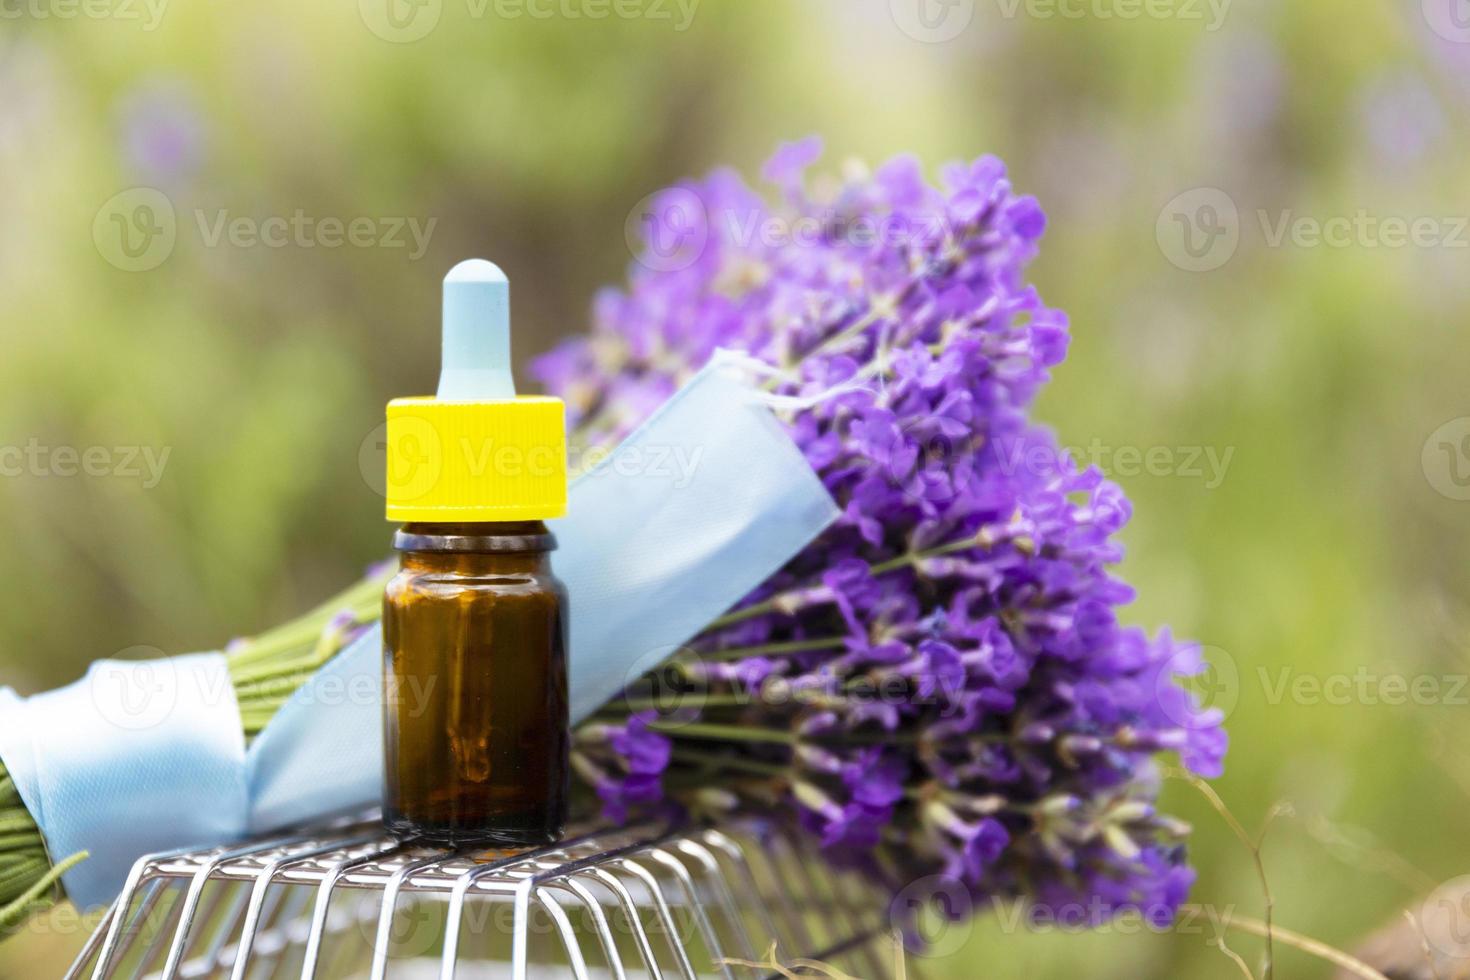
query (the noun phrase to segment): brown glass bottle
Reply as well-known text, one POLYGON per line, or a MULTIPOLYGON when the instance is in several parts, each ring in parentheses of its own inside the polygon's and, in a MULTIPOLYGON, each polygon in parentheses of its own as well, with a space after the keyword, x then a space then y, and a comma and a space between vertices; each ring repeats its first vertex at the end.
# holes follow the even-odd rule
POLYGON ((402 567, 386 588, 384 603, 385 780, 384 821, 391 834, 453 844, 484 842, 510 846, 546 844, 561 838, 565 822, 569 788, 565 589, 551 572, 549 554, 556 542, 542 521, 510 523, 406 524, 394 536, 402 567))

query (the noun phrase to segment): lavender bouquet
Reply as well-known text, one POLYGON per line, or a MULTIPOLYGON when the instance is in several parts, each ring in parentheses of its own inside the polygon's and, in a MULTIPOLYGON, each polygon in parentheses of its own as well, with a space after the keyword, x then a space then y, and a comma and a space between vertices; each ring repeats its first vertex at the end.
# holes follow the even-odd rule
MULTIPOLYGON (((1080 471, 1026 408, 1067 348, 1066 316, 1045 306, 1022 276, 1046 221, 1035 200, 1014 195, 997 159, 947 167, 937 190, 908 157, 837 179, 805 178, 821 146, 812 140, 784 147, 764 170, 776 200, 770 201, 725 170, 654 196, 628 290, 598 297, 593 331, 539 361, 535 370, 551 391, 567 399, 574 444, 608 446, 631 430, 720 348, 742 352, 844 514, 816 542, 655 673, 638 681, 578 731, 573 766, 610 821, 662 806, 700 815, 750 807, 798 820, 834 857, 901 885, 931 875, 972 897, 1028 896, 1042 910, 1083 909, 1094 923, 1129 908, 1166 923, 1192 882, 1181 844, 1187 828, 1155 811, 1158 754, 1175 751, 1197 775, 1218 775, 1226 743, 1217 712, 1200 710, 1175 678, 1200 668, 1198 648, 1118 623, 1115 611, 1132 593, 1107 570, 1122 557, 1113 537, 1130 516, 1126 497, 1094 470, 1080 471)), ((304 617, 226 648, 247 735, 259 731, 299 685, 377 616, 383 569, 304 617)), ((48 855, 33 820, 0 768, 0 925, 12 924, 49 900, 60 871, 82 855, 48 855)))
POLYGON ((1045 306, 1022 276, 1046 222, 1035 200, 1013 194, 1002 164, 992 157, 944 168, 942 188, 931 187, 911 157, 835 179, 805 179, 820 142, 785 145, 763 171, 777 193, 773 204, 728 171, 654 195, 629 289, 597 298, 594 330, 538 361, 535 373, 565 399, 581 437, 601 442, 621 437, 720 348, 735 348, 769 367, 769 390, 806 457, 844 510, 841 519, 794 561, 702 634, 660 674, 637 684, 578 733, 575 768, 598 792, 609 820, 668 799, 696 809, 752 805, 789 811, 836 857, 903 882, 939 874, 976 898, 1028 895, 1044 910, 1085 909, 1093 922, 1129 908, 1168 922, 1193 880, 1180 843, 1187 828, 1155 811, 1157 754, 1174 750, 1198 776, 1218 776, 1226 743, 1218 712, 1202 712, 1174 676, 1200 669, 1198 648, 1118 623, 1115 610, 1133 594, 1107 570, 1122 557, 1114 536, 1131 515, 1127 498, 1094 469, 1081 471, 1027 415, 1027 406, 1067 349, 1067 317, 1045 306))

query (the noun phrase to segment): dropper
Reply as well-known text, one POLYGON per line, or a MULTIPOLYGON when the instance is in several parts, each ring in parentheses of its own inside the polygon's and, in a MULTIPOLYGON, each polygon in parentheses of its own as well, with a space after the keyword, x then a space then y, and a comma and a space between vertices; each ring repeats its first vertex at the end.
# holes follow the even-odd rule
POLYGON ((541 395, 517 396, 510 360, 509 280, 494 262, 470 258, 454 266, 442 281, 442 362, 436 397, 395 398, 387 407, 386 516, 397 523, 470 523, 551 519, 565 514, 567 497, 565 407, 559 399, 541 395))
POLYGON ((436 397, 442 401, 483 401, 515 398, 516 393, 511 370, 510 349, 509 283, 505 273, 494 263, 481 259, 467 259, 454 266, 443 279, 442 322, 442 365, 436 397))

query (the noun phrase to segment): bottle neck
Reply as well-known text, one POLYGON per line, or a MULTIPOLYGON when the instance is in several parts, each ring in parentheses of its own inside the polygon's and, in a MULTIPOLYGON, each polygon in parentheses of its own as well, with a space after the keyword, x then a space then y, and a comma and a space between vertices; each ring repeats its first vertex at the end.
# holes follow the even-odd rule
POLYGON ((394 548, 406 554, 425 553, 448 553, 494 555, 543 555, 556 548, 556 539, 542 521, 523 521, 519 522, 445 523, 414 522, 401 526, 394 536, 394 548))

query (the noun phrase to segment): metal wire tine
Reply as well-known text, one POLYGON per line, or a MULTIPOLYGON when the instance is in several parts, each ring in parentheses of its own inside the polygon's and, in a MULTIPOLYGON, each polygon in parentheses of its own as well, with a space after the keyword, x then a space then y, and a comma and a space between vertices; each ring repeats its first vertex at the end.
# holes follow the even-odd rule
MULTIPOLYGON (((786 887, 802 908, 809 910, 820 910, 820 900, 807 873, 802 855, 796 851, 784 833, 778 833, 773 836, 770 848, 772 869, 778 881, 786 887)), ((800 915, 799 919, 802 932, 801 948, 810 950, 830 946, 835 938, 827 934, 820 939, 809 925, 809 915, 800 915)))
MULTIPOLYGON (((605 850, 587 857, 576 859, 536 873, 532 878, 536 884, 544 884, 562 876, 575 874, 590 868, 600 866, 623 856, 642 852, 649 847, 671 839, 675 834, 665 828, 660 833, 636 839, 632 842, 613 849, 605 850)), ((592 840, 603 835, 595 833, 563 842, 559 849, 564 851, 571 845, 592 840)), ((636 824, 630 829, 640 829, 643 825, 636 824)), ((548 849, 545 853, 554 853, 554 849, 548 849)))
POLYGON ((649 848, 649 853, 652 858, 670 869, 684 892, 696 923, 704 939, 713 963, 727 980, 735 980, 718 937, 706 913, 692 877, 685 865, 674 856, 659 847, 649 848))
POLYGON ((878 929, 865 926, 853 913, 850 905, 839 891, 831 868, 821 859, 820 854, 807 847, 795 849, 797 873, 804 879, 815 903, 829 902, 832 909, 830 920, 840 925, 847 934, 860 942, 843 942, 840 931, 834 929, 830 941, 835 950, 828 955, 854 954, 862 958, 875 977, 886 976, 887 969, 877 957, 872 941, 879 933, 878 929), (817 885, 825 881, 825 888, 820 890, 817 885), (804 850, 808 853, 803 857, 800 850, 804 850))
MULTIPOLYGON (((299 912, 299 908, 284 919, 287 924, 287 928, 275 929, 272 924, 279 913, 292 904, 286 901, 289 896, 310 894, 308 889, 290 887, 267 892, 258 912, 249 955, 256 955, 259 944, 257 940, 266 937, 279 941, 276 946, 284 945, 287 941, 290 917, 299 912)), ((257 961, 269 962, 272 958, 273 946, 259 950, 257 961)), ((241 959, 241 944, 237 942, 235 948, 235 960, 231 963, 232 973, 241 959)), ((258 964, 247 962, 246 971, 258 964)))
POLYGON ((864 955, 870 963, 883 963, 882 944, 892 936, 886 899, 873 889, 869 890, 874 902, 859 902, 851 900, 849 890, 845 887, 847 878, 834 875, 832 879, 834 889, 843 888, 839 894, 850 896, 846 901, 849 920, 855 923, 857 929, 868 934, 871 938, 864 955))
POLYGON ((887 898, 859 873, 847 871, 839 873, 834 871, 828 875, 835 894, 844 899, 854 919, 868 931, 887 931, 889 920, 887 898))
POLYGON ((824 882, 826 894, 829 898, 836 916, 842 920, 849 936, 864 938, 861 947, 853 951, 862 957, 867 968, 873 971, 874 977, 882 977, 886 972, 886 968, 878 959, 871 940, 879 932, 876 928, 868 926, 860 920, 843 894, 836 876, 827 866, 819 861, 800 861, 801 872, 809 883, 813 896, 817 896, 816 884, 820 880, 824 882), (822 868, 820 873, 813 868, 822 868))
POLYGON ((162 972, 162 980, 175 980, 184 954, 201 894, 211 874, 227 861, 310 839, 302 834, 275 838, 223 851, 210 860, 200 865, 191 878, 183 905, 173 944, 162 972))
POLYGON ((677 842, 678 849, 689 855, 705 869, 711 882, 717 900, 731 926, 734 935, 746 959, 755 959, 756 952, 734 898, 725 879, 724 872, 714 855, 702 843, 687 837, 677 842))
MULTIPOLYGON (((641 838, 617 848, 572 861, 535 874, 531 880, 537 886, 564 879, 570 882, 578 875, 604 869, 604 865, 625 855, 633 855, 672 837, 673 833, 665 828, 655 835, 641 838)), ((659 976, 656 962, 630 898, 615 877, 607 875, 616 891, 628 899, 627 907, 630 911, 630 918, 641 937, 640 952, 652 975, 659 976)), ((609 949, 609 963, 617 962, 617 970, 623 970, 614 943, 609 949)), ((606 927, 606 921, 599 905, 594 905, 594 914, 606 927)), ((576 839, 586 841, 602 835, 592 834, 576 839)), ((648 824, 635 824, 630 830, 640 829, 648 824)))
POLYGON ((748 900, 744 907, 754 909, 766 930, 766 934, 772 941, 780 939, 780 933, 751 870, 744 852, 739 843, 722 832, 714 829, 707 829, 703 836, 708 843, 724 853, 735 868, 737 877, 743 886, 748 900))
POLYGON ((374 941, 374 953, 370 974, 371 980, 383 980, 386 975, 388 951, 391 940, 392 923, 398 894, 406 880, 415 873, 440 863, 447 857, 461 853, 464 847, 447 853, 437 853, 408 863, 393 873, 386 885, 381 899, 377 929, 374 941))
POLYGON ((101 945, 103 938, 109 929, 112 918, 118 914, 118 905, 116 899, 108 908, 91 932, 83 946, 71 963, 65 976, 69 980, 79 977, 84 966, 90 961, 101 945))
POLYGON ((657 961, 637 907, 627 889, 619 879, 605 868, 595 867, 578 873, 592 877, 600 882, 614 894, 630 924, 639 953, 652 980, 662 980, 663 975, 657 961))
POLYGON ((568 955, 569 964, 575 980, 590 980, 585 960, 572 925, 564 909, 549 887, 534 888, 534 896, 548 912, 560 934, 568 955))
POLYGON ((514 930, 512 940, 512 980, 528 980, 528 936, 531 894, 534 886, 530 878, 516 884, 514 891, 514 930))
POLYGON ((250 891, 247 910, 237 946, 235 959, 231 972, 231 980, 244 980, 266 896, 275 876, 288 866, 339 851, 349 851, 353 848, 370 842, 376 835, 367 834, 323 846, 316 846, 304 851, 289 852, 269 862, 261 869, 250 891))
POLYGON ((604 957, 615 980, 626 980, 626 973, 613 935, 600 901, 585 884, 578 880, 576 876, 569 876, 560 883, 581 900, 588 910, 593 922, 593 926, 604 952, 604 957))
POLYGON ((411 840, 386 846, 366 855, 356 858, 345 858, 329 868, 319 884, 303 961, 301 980, 314 980, 332 893, 338 880, 347 871, 393 855, 414 846, 411 840))
POLYGON ((493 873, 508 864, 520 861, 519 857, 477 867, 463 873, 456 881, 451 891, 449 905, 446 915, 446 924, 440 974, 441 980, 453 980, 456 970, 459 941, 466 895, 475 882, 483 877, 493 873))
POLYGON ((308 924, 297 919, 312 900, 312 890, 307 887, 288 887, 266 893, 265 907, 260 910, 260 926, 256 926, 256 948, 269 939, 270 943, 257 959, 264 964, 269 964, 291 946, 291 935, 296 926, 305 931, 308 924))
POLYGON ((687 980, 697 980, 692 964, 679 938, 668 904, 655 875, 640 865, 633 858, 620 858, 619 863, 642 882, 648 889, 654 901, 655 912, 665 930, 668 943, 681 974, 687 980))
POLYGON ((237 884, 232 882, 221 886, 203 918, 207 923, 213 918, 215 910, 228 895, 230 899, 230 908, 225 917, 215 924, 209 944, 195 961, 185 961, 181 966, 181 975, 188 976, 197 973, 198 969, 191 969, 191 962, 203 963, 205 973, 212 972, 217 963, 220 952, 234 931, 235 925, 246 905, 248 891, 243 882, 237 884))
POLYGON ((780 905, 782 914, 770 937, 780 945, 783 939, 789 948, 810 950, 816 946, 807 928, 805 919, 793 903, 787 880, 765 847, 752 847, 746 855, 746 867, 751 876, 758 898, 758 906, 765 907, 766 899, 750 869, 757 859, 763 864, 770 880, 775 901, 780 905))
POLYGON ((447 915, 445 941, 441 965, 441 980, 454 980, 460 934, 466 897, 477 881, 513 865, 531 860, 541 855, 553 853, 590 841, 601 835, 597 833, 590 833, 569 838, 547 848, 531 849, 471 868, 460 875, 452 887, 447 915))
MULTIPOLYGON (((117 946, 134 894, 145 871, 151 864, 187 855, 195 849, 184 847, 142 856, 135 862, 113 907, 115 911, 110 917, 107 933, 92 974, 93 980, 103 980, 117 946)), ((154 889, 152 897, 156 899, 158 889, 154 889)), ((146 911, 146 904, 140 911, 146 911)))
POLYGON ((169 927, 177 910, 181 907, 181 899, 185 892, 185 886, 178 883, 178 879, 168 879, 159 894, 163 901, 158 927, 147 941, 144 951, 133 970, 134 974, 148 974, 166 955, 167 948, 171 945, 170 939, 171 931, 169 927))
POLYGON ((298 887, 275 891, 275 900, 268 896, 260 920, 267 925, 263 934, 274 940, 271 946, 260 953, 253 965, 259 966, 258 974, 267 977, 276 975, 274 964, 292 945, 291 935, 293 928, 310 901, 311 893, 308 888, 298 887))

